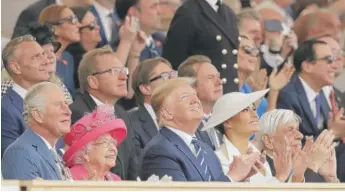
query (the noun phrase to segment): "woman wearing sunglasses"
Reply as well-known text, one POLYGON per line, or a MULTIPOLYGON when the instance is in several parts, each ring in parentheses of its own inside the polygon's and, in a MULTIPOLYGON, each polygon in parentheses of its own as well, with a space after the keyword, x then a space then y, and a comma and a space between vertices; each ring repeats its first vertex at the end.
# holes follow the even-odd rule
POLYGON ((79 86, 78 71, 79 64, 81 60, 83 55, 88 51, 96 48, 98 44, 101 40, 100 31, 99 33, 100 28, 98 24, 97 23, 97 19, 89 9, 88 7, 72 7, 71 9, 78 19, 80 21, 81 25, 79 29, 80 35, 80 42, 74 43, 69 45, 66 50, 73 55, 74 59, 75 68, 74 77, 75 86, 78 90, 79 86))
POLYGON ((64 83, 70 92, 73 97, 75 93, 75 85, 73 76, 75 71, 74 60, 72 55, 66 51, 67 46, 73 43, 80 41, 80 35, 79 30, 80 24, 78 19, 72 11, 68 6, 54 4, 47 7, 41 11, 39 18, 39 23, 43 24, 46 23, 53 25, 54 35, 57 41, 61 43, 61 49, 56 53, 57 59, 57 66, 56 71, 58 76, 61 77, 64 83))

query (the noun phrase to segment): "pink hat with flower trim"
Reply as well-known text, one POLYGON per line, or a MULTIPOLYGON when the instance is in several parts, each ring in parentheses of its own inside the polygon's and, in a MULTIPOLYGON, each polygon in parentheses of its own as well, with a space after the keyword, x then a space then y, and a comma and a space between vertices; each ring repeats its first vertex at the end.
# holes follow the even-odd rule
POLYGON ((63 160, 65 161, 67 166, 72 166, 72 160, 78 150, 85 146, 90 142, 96 139, 100 136, 108 133, 116 140, 118 145, 125 139, 127 132, 126 126, 123 120, 115 117, 114 105, 100 105, 91 113, 84 116, 74 124, 71 128, 70 132, 64 136, 64 142, 69 146, 70 146, 63 156, 63 160))

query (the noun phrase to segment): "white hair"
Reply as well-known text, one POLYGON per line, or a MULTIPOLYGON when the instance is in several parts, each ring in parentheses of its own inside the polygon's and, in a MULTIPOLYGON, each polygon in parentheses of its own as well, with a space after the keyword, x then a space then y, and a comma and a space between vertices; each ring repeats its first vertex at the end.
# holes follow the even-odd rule
POLYGON ((72 160, 73 165, 83 164, 85 161, 84 155, 89 153, 92 149, 91 144, 92 146, 92 141, 90 142, 83 147, 77 151, 72 160))
POLYGON ((277 128, 281 125, 293 123, 299 123, 301 122, 301 118, 295 113, 291 110, 281 109, 273 109, 263 114, 259 121, 260 128, 260 132, 256 134, 257 142, 257 147, 260 151, 264 148, 264 144, 262 138, 263 135, 268 135, 272 136, 276 132, 277 128))
POLYGON ((42 82, 35 85, 31 88, 30 88, 25 96, 24 101, 24 110, 23 114, 25 123, 28 124, 30 121, 32 117, 31 111, 34 109, 37 109, 41 112, 43 112, 46 104, 46 102, 48 95, 46 95, 42 94, 42 92, 46 87, 53 86, 59 88, 61 91, 61 88, 57 85, 53 83, 49 82, 42 82))

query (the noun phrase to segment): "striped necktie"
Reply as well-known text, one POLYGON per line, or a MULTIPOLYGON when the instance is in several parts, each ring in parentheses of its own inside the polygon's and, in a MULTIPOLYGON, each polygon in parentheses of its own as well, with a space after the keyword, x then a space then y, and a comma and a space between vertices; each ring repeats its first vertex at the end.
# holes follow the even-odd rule
POLYGON ((209 169, 209 168, 205 159, 205 154, 206 152, 200 147, 199 142, 201 142, 194 137, 193 138, 191 143, 193 144, 195 151, 195 155, 197 162, 196 160, 197 165, 199 165, 201 169, 199 170, 202 170, 202 175, 203 173, 204 178, 206 178, 206 181, 211 181, 212 179, 209 169))
POLYGON ((59 173, 61 179, 64 180, 72 180, 72 176, 68 168, 63 165, 62 161, 57 153, 55 148, 50 149, 51 152, 55 163, 59 173))

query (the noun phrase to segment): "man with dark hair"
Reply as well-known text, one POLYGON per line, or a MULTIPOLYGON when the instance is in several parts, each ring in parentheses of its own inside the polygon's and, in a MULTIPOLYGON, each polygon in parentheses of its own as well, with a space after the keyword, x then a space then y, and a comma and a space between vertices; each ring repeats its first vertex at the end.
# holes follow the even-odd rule
POLYGON ((159 1, 157 0, 116 0, 116 9, 119 17, 123 22, 127 16, 134 17, 138 19, 138 27, 140 27, 140 30, 144 31, 148 37, 146 42, 146 46, 142 52, 140 57, 140 61, 141 60, 158 57, 162 54, 163 37, 154 35, 152 34, 158 29, 160 24, 159 19, 158 11, 159 1))
MULTIPOLYGON (((177 72, 171 69, 171 65, 168 61, 163 58, 159 57, 158 58, 148 59, 144 61, 137 67, 133 73, 132 87, 135 93, 135 97, 137 101, 139 107, 137 109, 130 112, 130 118, 133 123, 135 134, 134 149, 135 153, 132 159, 135 162, 131 162, 133 168, 138 168, 139 159, 141 152, 150 140, 155 136, 159 129, 159 125, 157 117, 151 105, 151 96, 154 90, 165 81, 169 79, 177 77, 177 72)), ((138 175, 137 169, 134 175, 130 175, 130 179, 135 179, 138 175)))
POLYGON ((237 58, 239 39, 239 34, 236 23, 236 17, 234 11, 221 0, 188 0, 181 6, 177 10, 170 26, 165 44, 164 43, 163 57, 171 62, 174 69, 177 69, 182 62, 190 56, 198 54, 207 56, 211 59, 212 63, 220 73, 221 79, 225 78, 224 87, 224 93, 227 93, 239 90, 239 80, 237 74, 237 58))
POLYGON ((329 112, 330 110, 323 92, 321 89, 325 86, 332 85, 334 81, 337 67, 333 54, 329 46, 323 41, 311 39, 302 43, 296 51, 294 57, 294 64, 297 74, 286 87, 281 90, 279 96, 277 104, 277 108, 290 109, 294 111, 302 118, 302 122, 300 125, 300 130, 303 135, 317 137, 323 129, 329 129, 333 130, 336 137, 342 137, 344 133, 345 120, 341 120, 342 110, 341 110, 331 118, 329 118, 329 112))

